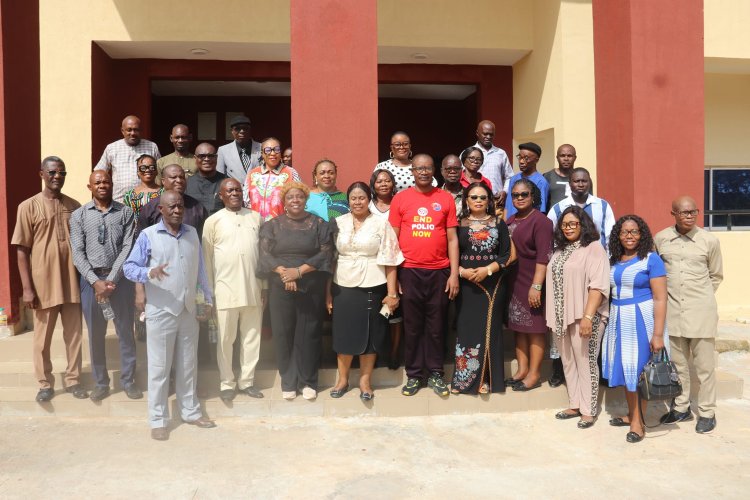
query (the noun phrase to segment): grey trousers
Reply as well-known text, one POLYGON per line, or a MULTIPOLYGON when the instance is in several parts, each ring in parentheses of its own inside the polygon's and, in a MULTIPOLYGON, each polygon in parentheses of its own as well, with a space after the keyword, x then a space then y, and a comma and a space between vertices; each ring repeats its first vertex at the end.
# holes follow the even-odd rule
POLYGON ((184 309, 177 317, 163 310, 147 314, 148 396, 149 422, 151 428, 167 427, 169 420, 168 394, 169 388, 169 373, 174 359, 175 373, 176 397, 182 420, 191 421, 199 419, 202 415, 199 401, 196 394, 197 378, 197 351, 199 326, 194 314, 184 309))

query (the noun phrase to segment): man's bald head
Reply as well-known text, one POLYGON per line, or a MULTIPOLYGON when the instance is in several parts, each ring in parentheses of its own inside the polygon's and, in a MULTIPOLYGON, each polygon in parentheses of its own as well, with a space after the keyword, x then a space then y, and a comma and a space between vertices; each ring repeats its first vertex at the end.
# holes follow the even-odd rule
POLYGON ((192 141, 192 135, 187 125, 183 124, 177 124, 172 129, 170 140, 176 152, 181 156, 188 156, 190 151, 190 145, 192 141))
POLYGON ((673 199, 671 213, 675 219, 675 226, 678 232, 682 234, 685 234, 692 230, 696 225, 699 212, 695 200, 689 196, 683 195, 673 199))
POLYGON ((162 184, 165 190, 175 190, 181 194, 185 192, 187 182, 184 170, 180 165, 173 164, 165 166, 162 172, 162 184))
POLYGON ((111 183, 111 177, 108 171, 106 170, 94 170, 90 173, 89 180, 89 184, 93 183, 95 179, 100 178, 106 178, 110 180, 111 183))
POLYGON ((454 154, 449 154, 442 159, 441 166, 441 172, 445 182, 450 185, 454 185, 459 182, 462 169, 462 164, 459 157, 454 154))
POLYGON ((676 198, 672 201, 672 211, 681 210, 689 210, 696 209, 697 207, 695 200, 689 196, 684 195, 676 198))
POLYGON ((476 134, 477 140, 482 146, 485 150, 491 149, 493 145, 493 141, 496 129, 495 125, 492 121, 488 120, 483 120, 479 122, 476 130, 476 134))
POLYGON ((131 146, 139 145, 141 139, 140 120, 137 116, 129 115, 122 120, 121 128, 121 132, 126 143, 131 146))
POLYGON ((91 192, 94 199, 104 205, 109 205, 112 200, 113 186, 110 174, 105 170, 93 170, 90 175, 87 187, 91 192))

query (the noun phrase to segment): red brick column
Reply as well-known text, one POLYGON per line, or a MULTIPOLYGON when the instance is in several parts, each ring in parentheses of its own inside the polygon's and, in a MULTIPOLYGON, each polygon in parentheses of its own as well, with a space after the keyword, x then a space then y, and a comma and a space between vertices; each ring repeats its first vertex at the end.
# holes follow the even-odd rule
POLYGON ((598 182, 597 188, 602 197, 611 202, 616 216, 634 213, 645 217, 654 232, 674 222, 669 215, 671 199, 679 195, 691 195, 701 207, 703 203, 704 126, 703 0, 593 0, 598 182))
POLYGON ((369 180, 369 175, 377 160, 378 121, 377 32, 377 0, 291 0, 291 87, 292 143, 294 151, 294 165, 307 182, 311 182, 311 170, 316 160, 326 157, 333 159, 340 167, 337 185, 342 191, 354 180, 369 180))
POLYGON ((15 255, 15 248, 10 248, 10 241, 15 225, 17 207, 20 202, 38 192, 40 188, 39 168, 40 160, 40 96, 39 45, 39 0, 18 1, 11 0, 0 0, 0 306, 10 313, 13 324, 19 320, 19 298, 22 294, 15 255))

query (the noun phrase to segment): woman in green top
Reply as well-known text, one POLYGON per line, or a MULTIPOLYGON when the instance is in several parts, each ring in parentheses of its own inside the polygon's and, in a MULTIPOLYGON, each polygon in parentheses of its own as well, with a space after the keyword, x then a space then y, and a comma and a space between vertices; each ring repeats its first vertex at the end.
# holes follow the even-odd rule
POLYGON ((318 216, 327 221, 334 219, 339 216, 349 212, 348 200, 345 193, 338 190, 336 186, 337 170, 337 166, 332 160, 322 159, 315 164, 312 174, 313 178, 313 187, 306 205, 305 210, 318 216))

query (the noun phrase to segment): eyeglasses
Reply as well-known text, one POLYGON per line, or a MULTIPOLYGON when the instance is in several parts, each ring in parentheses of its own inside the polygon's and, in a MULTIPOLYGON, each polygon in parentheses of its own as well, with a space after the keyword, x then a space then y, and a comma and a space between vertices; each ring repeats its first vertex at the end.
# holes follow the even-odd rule
POLYGON ((524 199, 530 196, 531 193, 528 191, 523 191, 521 192, 515 192, 511 193, 511 197, 514 199, 524 199))
POLYGON ((469 198, 472 200, 476 200, 478 199, 484 201, 488 199, 487 195, 469 195, 469 198))
POLYGON ((210 154, 207 153, 203 154, 197 154, 195 155, 199 160, 204 161, 209 160, 216 159, 218 155, 216 154, 210 154))
POLYGON ((460 167, 444 167, 443 171, 450 173, 455 173, 460 172, 462 168, 460 167))
POLYGON ((103 219, 102 221, 98 228, 98 242, 102 245, 104 245, 106 241, 106 225, 103 219))
POLYGON ((621 230, 619 234, 622 237, 626 237, 630 235, 634 237, 639 237, 641 233, 640 234, 640 230, 636 229, 631 229, 633 230, 621 230))
POLYGON ((410 147, 410 142, 398 142, 394 143, 390 143, 393 148, 399 149, 408 148, 410 147))
POLYGON ((528 162, 533 161, 537 159, 535 156, 523 156, 519 154, 520 155, 516 155, 516 158, 520 161, 528 162))
POLYGON ((696 217, 699 213, 699 209, 694 209, 692 210, 674 211, 672 212, 673 214, 681 217, 682 218, 696 217))
POLYGON ((562 229, 575 229, 579 227, 580 227, 581 223, 578 221, 572 221, 570 222, 563 222, 561 225, 562 229))
POLYGON ((484 160, 480 157, 476 156, 470 156, 466 158, 466 160, 472 163, 482 163, 483 161, 484 160))
POLYGON ((432 172, 433 168, 431 167, 423 166, 421 167, 413 167, 410 169, 414 172, 421 173, 425 173, 432 172))
POLYGON ((54 177, 57 175, 64 177, 68 174, 67 173, 66 171, 62 171, 48 170, 47 173, 49 177, 54 177))
POLYGON ((272 152, 279 153, 281 152, 281 150, 280 146, 275 146, 277 147, 266 147, 262 150, 264 154, 271 154, 272 152))
POLYGON ((144 173, 147 172, 153 172, 157 170, 157 169, 156 165, 142 165, 138 167, 139 171, 144 173))

